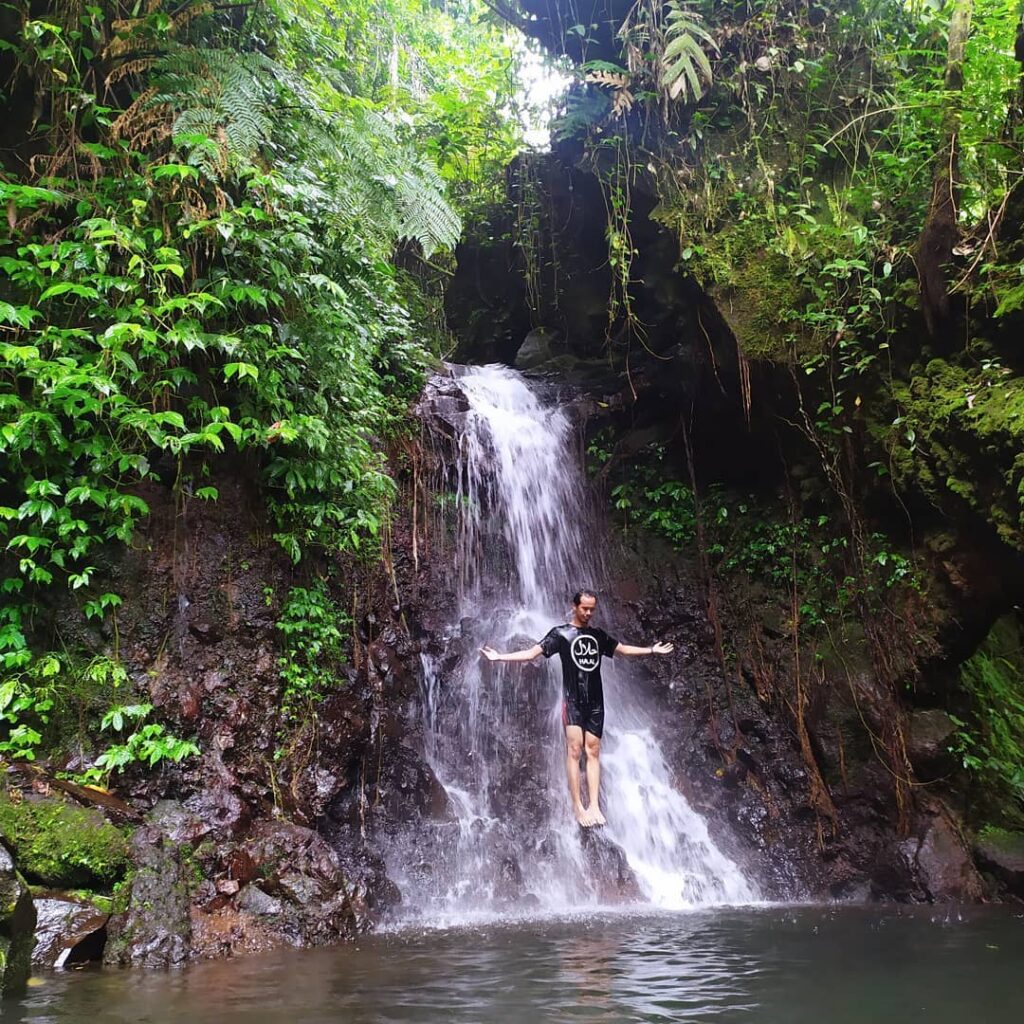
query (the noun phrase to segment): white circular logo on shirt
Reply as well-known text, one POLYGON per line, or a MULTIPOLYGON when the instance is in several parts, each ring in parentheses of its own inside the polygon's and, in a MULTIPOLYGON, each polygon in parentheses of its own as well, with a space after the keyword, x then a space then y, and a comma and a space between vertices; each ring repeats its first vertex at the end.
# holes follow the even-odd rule
POLYGON ((597 668, 601 659, 600 649, 596 638, 589 635, 579 635, 571 643, 570 652, 572 660, 578 669, 584 672, 591 672, 597 668))

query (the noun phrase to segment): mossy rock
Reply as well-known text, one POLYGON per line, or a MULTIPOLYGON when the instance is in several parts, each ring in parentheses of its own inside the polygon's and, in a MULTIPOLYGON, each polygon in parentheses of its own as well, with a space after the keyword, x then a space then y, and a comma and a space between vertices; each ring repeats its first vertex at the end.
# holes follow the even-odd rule
POLYGON ((0 793, 0 834, 15 852, 20 869, 29 881, 61 889, 110 890, 126 873, 129 863, 129 846, 127 834, 108 822, 98 811, 77 806, 61 799, 23 799, 14 803, 8 793, 0 793))
MULTIPOLYGON (((990 523, 997 535, 1009 546, 1024 551, 1024 379, 992 359, 977 362, 965 357, 962 364, 953 360, 933 359, 907 382, 894 384, 893 396, 902 413, 897 423, 880 422, 872 424, 872 433, 890 451, 890 466, 896 484, 916 487, 941 508, 968 507, 990 523)), ((980 360, 983 349, 973 355, 980 360)))
POLYGON ((783 256, 758 250, 733 266, 731 282, 710 286, 709 292, 746 355, 752 358, 784 362, 791 357, 795 341, 799 352, 805 350, 807 340, 787 317, 786 313, 802 304, 802 290, 793 278, 792 268, 783 256))
POLYGON ((996 827, 989 826, 981 830, 974 846, 974 853, 978 864, 1018 895, 1024 895, 1024 833, 1011 831, 996 827))

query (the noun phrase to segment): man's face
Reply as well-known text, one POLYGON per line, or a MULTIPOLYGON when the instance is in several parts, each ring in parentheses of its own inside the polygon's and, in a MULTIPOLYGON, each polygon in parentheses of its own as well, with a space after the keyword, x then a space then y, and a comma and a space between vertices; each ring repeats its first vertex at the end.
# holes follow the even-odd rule
POLYGON ((584 626, 588 624, 596 607, 596 598, 589 595, 582 596, 579 604, 574 606, 574 610, 576 618, 580 624, 584 626))

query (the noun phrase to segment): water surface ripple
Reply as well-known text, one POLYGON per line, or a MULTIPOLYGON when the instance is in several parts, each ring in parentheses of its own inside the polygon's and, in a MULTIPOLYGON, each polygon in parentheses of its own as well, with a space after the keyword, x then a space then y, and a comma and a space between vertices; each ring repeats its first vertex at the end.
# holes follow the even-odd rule
POLYGON ((407 932, 366 939, 355 946, 278 953, 239 961, 201 964, 180 972, 160 974, 110 970, 45 976, 22 1004, 6 1003, 0 1019, 47 1024, 93 1021, 109 1024, 410 1024, 421 1022, 539 1024, 562 1022, 757 1022, 761 1024, 878 1024, 925 1020, 932 1024, 996 1024, 1019 1020, 1022 916, 1006 908, 761 908, 648 916, 602 915, 500 926, 407 932))

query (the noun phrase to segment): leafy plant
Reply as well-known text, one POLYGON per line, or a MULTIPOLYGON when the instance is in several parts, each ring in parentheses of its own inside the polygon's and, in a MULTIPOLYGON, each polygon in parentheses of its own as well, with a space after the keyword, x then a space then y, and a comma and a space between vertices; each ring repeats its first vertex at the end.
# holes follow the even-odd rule
POLYGON ((291 587, 278 618, 277 627, 283 638, 283 653, 278 662, 282 687, 280 698, 281 721, 289 728, 301 725, 305 716, 313 714, 316 705, 339 685, 348 637, 349 616, 332 599, 323 580, 317 580, 311 587, 291 587))
POLYGON ((706 44, 717 50, 717 45, 713 38, 703 26, 701 17, 690 9, 680 0, 669 0, 667 13, 665 17, 664 44, 660 57, 661 84, 672 100, 681 96, 695 102, 704 94, 704 82, 710 84, 713 77, 711 64, 701 44, 706 44))
POLYGON ((65 656, 50 652, 36 657, 20 657, 8 664, 0 682, 0 753, 14 759, 34 760, 41 750, 50 750, 67 738, 67 727, 71 722, 79 729, 81 742, 87 742, 81 723, 97 713, 97 706, 104 704, 127 679, 127 673, 119 661, 100 655, 83 664, 65 656))
POLYGON ((34 761, 56 701, 56 678, 61 670, 60 662, 52 655, 44 655, 15 673, 5 677, 0 685, 0 722, 4 724, 0 747, 0 755, 17 760, 34 761))
POLYGON ((200 753, 199 747, 192 740, 183 740, 168 732, 162 724, 145 722, 153 708, 152 704, 113 705, 103 717, 100 726, 101 732, 119 733, 120 742, 111 744, 96 757, 92 766, 75 777, 79 782, 107 786, 113 774, 121 772, 130 765, 139 764, 151 768, 165 761, 179 763, 186 758, 200 753))
POLYGON ((1024 813, 1024 635, 1019 616, 1012 615, 998 621, 977 651, 960 668, 960 684, 970 698, 970 716, 966 719, 951 716, 956 724, 955 745, 964 765, 991 794, 994 801, 1004 801, 1003 814, 1018 821, 1024 813))

